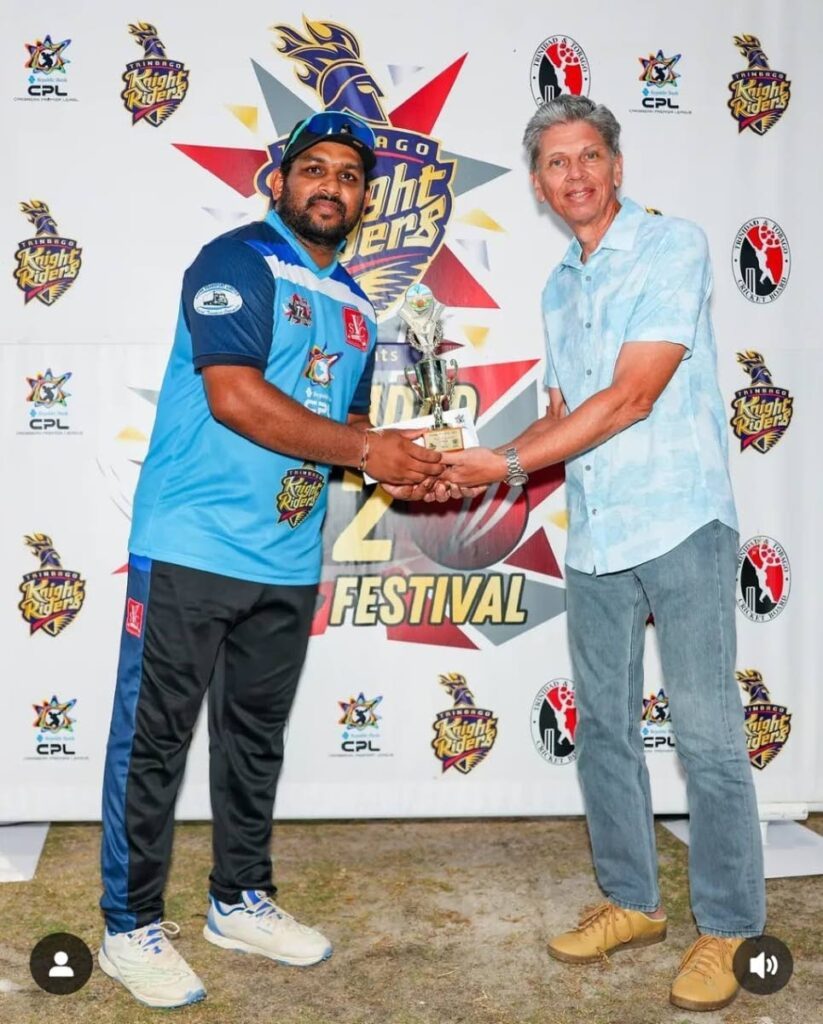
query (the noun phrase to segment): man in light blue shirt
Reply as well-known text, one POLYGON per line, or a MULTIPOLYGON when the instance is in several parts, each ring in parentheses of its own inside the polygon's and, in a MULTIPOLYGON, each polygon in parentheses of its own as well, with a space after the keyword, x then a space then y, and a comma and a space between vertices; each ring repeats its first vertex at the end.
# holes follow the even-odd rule
POLYGON ((571 229, 575 238, 544 288, 543 309, 547 343, 548 414, 506 447, 443 454, 450 468, 442 479, 465 488, 502 480, 523 486, 533 470, 565 460, 570 534, 566 557, 568 628, 579 715, 576 748, 597 877, 607 900, 574 929, 550 940, 549 954, 566 962, 598 962, 604 953, 665 939, 667 918, 660 904, 650 788, 640 728, 643 687, 643 648, 647 619, 653 614, 680 759, 687 774, 690 815, 690 882, 693 913, 701 936, 687 952, 669 995, 674 1004, 691 1010, 714 1010, 730 1003, 739 989, 731 964, 743 938, 762 935, 765 916, 763 865, 755 795, 745 743, 741 702, 734 676, 737 522, 728 472, 724 409, 716 378, 716 352, 709 311, 711 272, 704 232, 687 221, 648 213, 629 199, 617 199, 623 171, 618 124, 611 112, 584 97, 562 96, 538 109, 524 133, 535 192, 571 229))
POLYGON ((579 572, 613 573, 666 553, 700 527, 716 518, 734 530, 738 528, 727 465, 726 423, 715 371, 715 346, 708 306, 711 273, 705 236, 697 226, 681 219, 651 215, 626 197, 592 257, 583 263, 581 243, 575 238, 544 289, 543 306, 548 352, 546 383, 550 390, 558 390, 570 411, 609 387, 624 343, 657 343, 661 338, 680 351, 678 369, 654 402, 647 417, 565 462, 570 529, 565 562, 579 572))

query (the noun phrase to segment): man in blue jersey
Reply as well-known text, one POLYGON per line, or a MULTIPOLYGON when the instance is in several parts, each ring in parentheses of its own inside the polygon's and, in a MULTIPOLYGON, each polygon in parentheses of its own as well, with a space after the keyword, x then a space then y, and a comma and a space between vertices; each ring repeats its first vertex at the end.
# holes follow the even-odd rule
POLYGON ((107 920, 99 965, 143 1003, 161 1008, 184 1005, 205 998, 203 983, 167 940, 177 927, 162 921, 164 889, 171 852, 175 802, 202 696, 209 691, 210 773, 214 856, 204 937, 216 945, 302 966, 328 959, 333 949, 324 935, 299 923, 275 904, 269 848, 274 797, 283 755, 283 734, 306 651, 321 566, 321 534, 330 465, 358 468, 404 493, 423 494, 440 470, 439 457, 398 432, 370 432, 368 410, 376 337, 376 314, 366 295, 338 262, 338 252, 362 214, 375 161, 375 137, 367 124, 347 114, 324 111, 295 126, 284 149, 281 166, 268 179, 274 206, 263 220, 225 234, 206 245, 186 272, 175 339, 160 394, 154 429, 134 500, 126 606, 104 781, 101 907, 107 920))
POLYGON ((726 415, 716 376, 716 350, 709 308, 712 281, 706 236, 695 224, 673 217, 653 215, 618 193, 623 174, 619 124, 608 109, 584 97, 562 96, 538 108, 524 133, 535 195, 564 221, 575 236, 542 293, 547 352, 548 414, 500 449, 443 454, 453 464, 429 494, 446 498, 450 482, 465 486, 504 480, 522 487, 531 471, 564 460, 569 523, 566 557, 567 618, 579 716, 575 743, 597 878, 606 899, 572 930, 552 938, 547 949, 554 958, 571 963, 602 962, 604 954, 663 941, 667 925, 658 885, 652 799, 640 729, 645 625, 653 615, 680 760, 685 770, 690 814, 690 896, 699 937, 687 950, 670 990, 670 1002, 687 1010, 716 1010, 733 1001, 739 988, 732 961, 744 938, 762 935, 765 919, 763 861, 755 794, 746 746, 740 695, 734 674, 737 519, 728 470, 726 415))

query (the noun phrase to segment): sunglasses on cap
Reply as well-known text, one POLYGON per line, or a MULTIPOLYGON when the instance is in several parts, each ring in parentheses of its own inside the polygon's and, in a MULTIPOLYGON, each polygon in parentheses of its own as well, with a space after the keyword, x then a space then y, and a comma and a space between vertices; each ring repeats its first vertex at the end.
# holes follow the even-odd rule
POLYGON ((368 124, 355 115, 336 111, 323 111, 309 116, 292 129, 283 151, 282 163, 286 164, 300 153, 321 141, 333 141, 350 146, 360 154, 366 173, 370 172, 377 161, 374 151, 376 143, 374 132, 368 124))

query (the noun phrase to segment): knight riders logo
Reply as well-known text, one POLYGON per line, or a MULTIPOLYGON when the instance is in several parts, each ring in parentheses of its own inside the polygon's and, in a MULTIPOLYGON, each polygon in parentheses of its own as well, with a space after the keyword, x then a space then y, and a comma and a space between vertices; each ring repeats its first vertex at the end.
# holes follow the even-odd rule
POLYGON ((786 236, 779 224, 768 218, 753 218, 742 225, 735 238, 732 257, 734 275, 738 288, 749 301, 760 304, 772 302, 781 295, 788 281, 791 263, 791 254, 786 236))
POLYGON ((46 203, 39 199, 20 203, 20 208, 36 229, 36 236, 20 242, 15 257, 18 265, 14 272, 17 285, 24 292, 26 305, 34 298, 49 307, 58 300, 75 281, 80 272, 82 251, 74 240, 59 236, 56 223, 46 203))
POLYGON ((126 87, 121 94, 125 107, 132 115, 132 124, 142 121, 157 127, 170 117, 184 99, 188 89, 188 71, 182 63, 166 58, 165 49, 157 34, 157 29, 150 23, 129 24, 129 32, 144 49, 145 59, 129 63, 122 77, 126 87))
POLYGON ((287 522, 291 528, 295 528, 304 522, 316 503, 324 487, 324 477, 309 463, 304 463, 302 467, 288 470, 282 478, 282 488, 275 500, 276 508, 279 513, 278 522, 287 522))
POLYGON ((438 714, 433 725, 435 736, 431 743, 435 756, 441 761, 443 773, 452 768, 465 775, 475 768, 487 755, 492 748, 497 736, 497 720, 492 711, 477 707, 472 693, 467 684, 465 677, 457 673, 439 675, 439 681, 453 699, 454 707, 438 714))
POLYGON ((750 700, 744 711, 748 754, 751 765, 760 771, 771 763, 783 748, 790 734, 791 715, 784 706, 777 705, 771 702, 769 692, 763 681, 762 674, 752 668, 736 672, 737 679, 750 700))
POLYGON ((727 103, 733 118, 737 120, 739 134, 747 128, 761 136, 774 126, 786 111, 790 100, 790 84, 785 73, 768 68, 768 61, 758 38, 752 35, 734 36, 735 44, 748 62, 748 69, 734 74, 728 88, 732 94, 727 103))
POLYGON ((74 621, 85 600, 85 582, 77 572, 64 569, 50 537, 44 534, 36 533, 25 537, 25 542, 40 561, 41 569, 24 575, 20 587, 22 598, 18 605, 23 618, 29 625, 31 635, 39 631, 54 638, 74 621))
POLYGON ((752 386, 737 391, 732 402, 733 416, 730 422, 736 436, 740 441, 741 451, 748 449, 764 454, 772 449, 783 436, 791 422, 793 411, 793 400, 787 389, 773 387, 770 373, 761 354, 753 350, 737 353, 737 360, 751 378, 752 386))
MULTIPOLYGON (((441 156, 439 143, 425 134, 392 125, 382 106, 383 93, 361 58, 360 43, 352 32, 337 23, 305 21, 304 33, 282 23, 273 27, 280 37, 278 51, 300 67, 300 81, 315 90, 325 109, 353 112, 371 124, 376 136, 377 164, 371 183, 370 199, 358 228, 349 238, 342 260, 372 301, 381 319, 385 319, 401 303, 406 287, 419 280, 443 244, 454 201, 452 186, 456 162, 441 156)), ((257 172, 257 190, 268 195, 266 179, 280 163, 286 137, 269 146, 269 161, 257 172)), ((357 343, 347 332, 347 341, 357 343)))

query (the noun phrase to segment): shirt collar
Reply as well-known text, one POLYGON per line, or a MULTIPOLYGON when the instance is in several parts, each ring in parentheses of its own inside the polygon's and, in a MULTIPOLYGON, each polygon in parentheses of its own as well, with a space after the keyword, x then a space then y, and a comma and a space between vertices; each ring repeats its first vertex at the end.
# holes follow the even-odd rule
MULTIPOLYGON (((633 247, 638 228, 646 214, 645 210, 630 198, 626 197, 621 200, 621 207, 595 251, 589 259, 602 249, 630 251, 633 247)), ((580 270, 584 265, 581 259, 582 248, 577 238, 573 238, 560 264, 580 270)))
MULTIPOLYGON (((333 273, 337 266, 338 260, 337 255, 326 267, 319 267, 299 239, 283 220, 272 206, 265 216, 264 220, 286 239, 299 255, 306 266, 316 275, 322 277, 328 276, 333 273)), ((337 250, 338 254, 342 252, 346 244, 346 238, 339 245, 337 250)))

